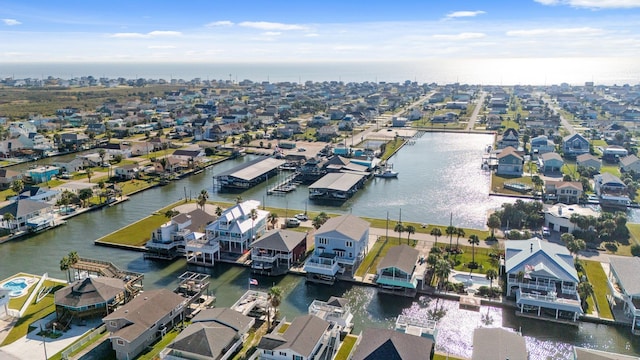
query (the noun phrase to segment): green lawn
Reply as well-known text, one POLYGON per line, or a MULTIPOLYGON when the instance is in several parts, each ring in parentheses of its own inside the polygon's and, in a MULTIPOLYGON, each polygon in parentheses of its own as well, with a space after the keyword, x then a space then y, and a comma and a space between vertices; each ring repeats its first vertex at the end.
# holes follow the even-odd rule
POLYGON ((390 237, 388 243, 387 241, 385 245, 385 237, 379 237, 369 252, 356 271, 355 276, 363 277, 368 273, 375 273, 378 262, 383 258, 391 247, 397 245, 397 239, 392 238, 390 237))
POLYGON ((617 165, 603 164, 600 171, 602 172, 600 173, 609 173, 618 177, 622 176, 621 175, 619 167, 617 165))
POLYGON ((397 149, 404 144, 405 140, 403 138, 397 137, 393 140, 388 142, 386 145, 385 151, 381 158, 382 160, 386 160, 392 156, 396 150, 397 149))
POLYGON ((613 320, 613 316, 606 296, 608 292, 607 277, 599 261, 595 261, 583 260, 584 267, 588 280, 592 284, 594 291, 594 297, 596 301, 599 314, 600 317, 613 320))
POLYGON ((170 331, 161 339, 152 345, 148 350, 144 352, 135 359, 139 360, 153 360, 157 359, 160 352, 167 346, 177 337, 180 332, 177 327, 170 331))
POLYGON ((43 299, 36 304, 31 304, 25 313, 16 323, 0 346, 8 345, 20 338, 26 336, 29 330, 29 326, 35 321, 45 317, 55 311, 54 298, 54 293, 65 285, 49 280, 46 280, 43 284, 44 287, 52 286, 53 290, 43 299))
POLYGON ((499 193, 513 195, 523 195, 523 193, 503 188, 505 183, 521 183, 533 187, 532 178, 531 176, 513 177, 502 176, 492 173, 491 188, 495 193, 499 193))
POLYGON ((445 354, 437 353, 435 353, 434 360, 465 360, 462 358, 460 358, 445 354))
MULTIPOLYGON (((489 255, 494 249, 475 246, 475 262, 481 266, 477 269, 472 270, 475 273, 485 274, 488 269, 492 268, 497 271, 498 269, 491 263, 489 255)), ((464 240, 465 242, 468 240, 460 238, 460 247, 464 253, 452 256, 461 263, 453 268, 458 271, 469 271, 471 270, 465 265, 472 262, 472 247, 467 245, 462 245, 464 240)), ((455 248, 455 236, 453 242, 455 248)), ((448 240, 445 242, 448 247, 448 240)))
POLYGON ((347 360, 357 340, 357 337, 353 335, 347 335, 343 341, 334 359, 337 360, 347 360))

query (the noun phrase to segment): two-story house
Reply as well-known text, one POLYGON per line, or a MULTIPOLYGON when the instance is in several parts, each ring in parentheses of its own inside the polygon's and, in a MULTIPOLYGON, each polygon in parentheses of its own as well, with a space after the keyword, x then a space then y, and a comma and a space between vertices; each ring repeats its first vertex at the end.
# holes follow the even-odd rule
POLYGON ((538 157, 538 167, 541 172, 546 175, 555 174, 560 173, 564 162, 562 158, 558 153, 552 152, 548 152, 543 154, 538 157))
POLYGON ((352 275, 355 270, 365 256, 368 249, 368 240, 370 223, 353 215, 343 215, 328 220, 314 233, 315 250, 304 266, 308 281, 327 283, 333 283, 339 273, 352 275))
POLYGON ((253 272, 268 275, 281 275, 287 272, 293 264, 299 262, 304 258, 307 248, 307 233, 303 232, 279 229, 274 229, 269 231, 250 245, 251 251, 251 268, 253 272))
POLYGON ((195 209, 188 213, 179 214, 171 218, 171 220, 162 225, 151 234, 151 239, 146 243, 145 247, 147 251, 144 256, 145 258, 172 259, 185 254, 185 247, 188 240, 199 240, 205 237, 205 227, 217 218, 213 215, 211 215, 200 209, 195 209))
POLYGON ((582 196, 583 191, 582 182, 557 181, 545 181, 545 195, 550 199, 554 199, 561 203, 566 204, 577 204, 582 196))
POLYGON ((574 265, 574 259, 565 246, 545 241, 538 238, 533 238, 528 240, 509 240, 505 242, 505 270, 507 281, 507 297, 514 296, 517 305, 520 312, 524 312, 544 318, 564 319, 576 321, 583 312, 577 286, 580 281, 574 265))
POLYGON ((518 176, 522 176, 524 161, 524 157, 514 148, 509 146, 505 148, 496 155, 498 161, 498 165, 496 171, 496 175, 518 176))
POLYGON ((158 289, 144 292, 112 313, 103 318, 106 328, 110 333, 109 337, 118 360, 126 360, 135 358, 150 345, 168 332, 183 318, 186 298, 167 289, 158 289))
POLYGON ((562 146, 565 157, 571 158, 575 158, 579 155, 589 153, 590 149, 590 145, 588 140, 581 135, 576 133, 577 134, 569 135, 564 137, 562 146))
POLYGON ((576 164, 578 167, 591 168, 595 169, 596 173, 600 171, 602 165, 602 161, 596 157, 590 154, 583 154, 576 157, 576 164))
MULTIPOLYGON (((263 360, 318 360, 324 357, 322 350, 329 341, 330 323, 318 317, 311 315, 295 317, 288 328, 281 334, 275 331, 262 337, 257 347, 258 359, 263 360)), ((339 343, 339 335, 336 344, 339 343)))
POLYGON ((380 262, 377 267, 377 276, 375 282, 384 292, 393 292, 391 293, 412 297, 416 296, 418 281, 422 279, 422 274, 416 273, 416 265, 418 261, 419 251, 405 244, 401 244, 390 248, 385 256, 380 262))
POLYGON ((549 140, 546 135, 541 135, 531 139, 530 143, 531 151, 532 155, 537 156, 542 155, 542 154, 555 151, 555 145, 553 141, 549 140))
POLYGON ((609 290, 611 294, 607 296, 612 307, 621 307, 623 312, 631 321, 631 331, 636 335, 640 335, 640 283, 638 280, 638 273, 640 273, 640 258, 636 257, 620 257, 616 256, 609 258, 610 265, 609 269, 608 280, 609 290))
POLYGON ((505 130, 502 136, 499 140, 497 144, 497 149, 504 149, 508 147, 512 147, 516 149, 519 147, 519 135, 518 131, 513 128, 509 128, 505 130))

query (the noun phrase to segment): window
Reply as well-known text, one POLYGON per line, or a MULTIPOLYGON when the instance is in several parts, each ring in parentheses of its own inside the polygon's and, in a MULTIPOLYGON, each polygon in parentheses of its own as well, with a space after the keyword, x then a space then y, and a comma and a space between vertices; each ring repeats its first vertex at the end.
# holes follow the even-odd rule
POLYGON ((122 346, 126 345, 125 344, 124 340, 120 339, 117 339, 116 341, 117 345, 122 346))
POLYGON ((287 353, 285 352, 281 352, 283 351, 279 352, 279 355, 282 356, 287 356, 287 353))
POLYGON ((115 327, 117 326, 117 322, 115 321, 110 321, 109 324, 110 326, 115 327))
POLYGON ((346 247, 353 247, 353 241, 346 241, 346 247))
POLYGON ((271 350, 263 350, 263 353, 266 355, 273 355, 273 351, 271 350))
POLYGON ((299 355, 293 355, 293 360, 303 360, 303 357, 299 355))
POLYGON ((318 238, 318 243, 324 245, 328 244, 327 243, 327 239, 325 238, 318 238))

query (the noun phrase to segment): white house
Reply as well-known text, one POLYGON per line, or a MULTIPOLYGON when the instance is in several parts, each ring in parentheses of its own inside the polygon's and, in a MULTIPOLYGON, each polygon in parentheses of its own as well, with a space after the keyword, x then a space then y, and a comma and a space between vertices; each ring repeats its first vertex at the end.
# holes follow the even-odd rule
MULTIPOLYGON (((321 348, 328 343, 329 339, 326 334, 331 331, 329 322, 312 315, 298 316, 293 320, 288 328, 281 335, 275 331, 262 337, 257 347, 258 359, 263 360, 318 360, 322 357, 321 348)), ((340 340, 339 335, 333 337, 336 342, 335 347, 337 348, 340 340)))
POLYGON ((585 216, 592 216, 597 217, 600 215, 596 211, 590 208, 577 205, 568 205, 560 203, 554 205, 544 209, 544 220, 545 226, 549 228, 552 231, 557 231, 561 233, 572 233, 575 229, 575 224, 571 223, 570 219, 572 214, 577 214, 585 216))
POLYGON ((609 288, 611 295, 607 295, 609 302, 613 308, 622 303, 622 308, 625 314, 631 322, 631 330, 636 335, 640 335, 640 281, 638 281, 638 273, 640 273, 640 258, 636 257, 627 257, 611 256, 609 259, 610 264, 609 269, 608 280, 609 288))

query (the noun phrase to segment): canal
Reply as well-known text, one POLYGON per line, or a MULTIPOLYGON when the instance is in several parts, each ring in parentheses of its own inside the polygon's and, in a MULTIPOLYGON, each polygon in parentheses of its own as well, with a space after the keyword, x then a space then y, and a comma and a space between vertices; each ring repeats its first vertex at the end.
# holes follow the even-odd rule
MULTIPOLYGON (((391 218, 397 218, 401 209, 403 220, 448 225, 450 213, 456 226, 483 228, 487 212, 509 199, 488 197, 489 175, 480 169, 482 150, 492 141, 489 135, 465 134, 426 134, 403 149, 390 160, 400 174, 398 179, 373 179, 355 196, 339 208, 307 202, 307 190, 303 186, 285 197, 267 196, 265 183, 241 194, 244 199, 266 200, 266 205, 300 210, 307 209, 385 218, 388 211, 391 218)), ((41 274, 47 271, 52 277, 63 278, 67 275, 58 269, 59 260, 70 251, 77 251, 81 256, 111 261, 122 268, 146 274, 144 284, 147 289, 175 286, 177 277, 188 269, 211 274, 211 290, 216 296, 218 306, 230 306, 248 287, 250 275, 248 268, 219 264, 213 269, 188 267, 183 259, 168 263, 144 260, 141 253, 92 245, 94 240, 132 223, 171 203, 187 197, 196 197, 202 188, 210 191, 210 199, 233 202, 238 194, 222 194, 213 192, 213 176, 252 158, 249 156, 224 162, 193 176, 134 195, 127 202, 71 218, 67 224, 29 238, 0 245, 0 280, 19 272, 41 274)), ((315 299, 325 300, 331 295, 347 297, 356 319, 355 333, 367 327, 390 327, 400 313, 427 319, 440 309, 446 313, 439 323, 438 349, 455 355, 470 356, 473 329, 479 326, 497 326, 520 330, 525 337, 533 359, 570 359, 571 347, 576 345, 629 354, 640 354, 640 339, 631 335, 629 329, 585 323, 576 328, 517 318, 511 310, 483 306, 479 312, 459 310, 456 302, 433 299, 423 296, 415 299, 391 298, 371 288, 340 283, 332 287, 305 284, 301 277, 288 275, 276 278, 258 277, 258 289, 267 289, 273 285, 282 286, 285 296, 280 312, 289 319, 306 312, 309 304, 315 299)))

